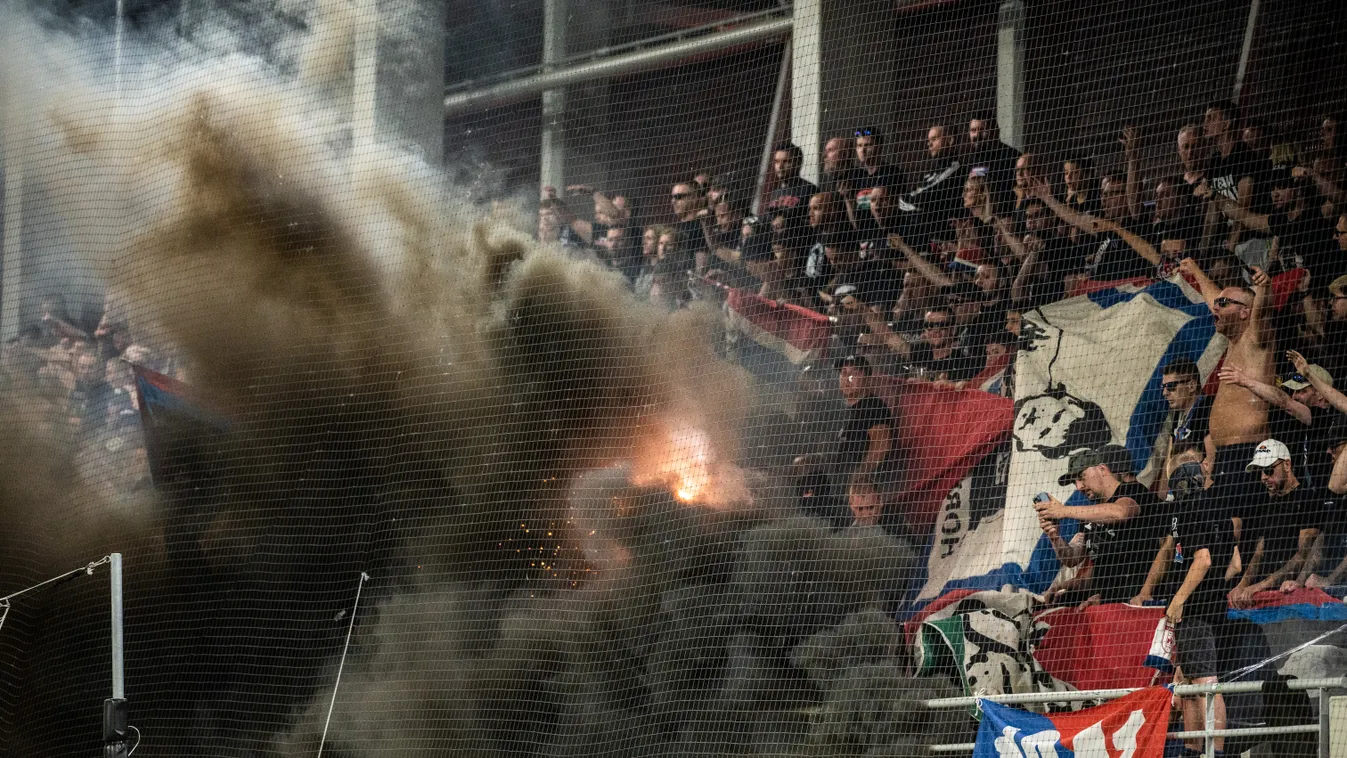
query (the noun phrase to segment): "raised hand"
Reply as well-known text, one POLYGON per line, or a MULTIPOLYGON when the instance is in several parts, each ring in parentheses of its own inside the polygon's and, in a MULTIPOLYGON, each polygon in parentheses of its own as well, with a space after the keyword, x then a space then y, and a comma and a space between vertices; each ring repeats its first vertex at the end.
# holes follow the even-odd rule
POLYGON ((1131 125, 1126 125, 1122 131, 1119 141, 1122 145, 1127 157, 1134 157, 1139 145, 1140 137, 1140 133, 1138 128, 1131 125))
POLYGON ((1286 352, 1287 359, 1291 362, 1297 373, 1302 375, 1306 375, 1310 364, 1306 358, 1300 353, 1294 350, 1290 350, 1286 352))
POLYGON ((1251 266, 1250 269, 1252 271, 1251 280, 1254 287, 1265 287, 1270 284, 1271 278, 1267 275, 1266 271, 1259 267, 1251 266))

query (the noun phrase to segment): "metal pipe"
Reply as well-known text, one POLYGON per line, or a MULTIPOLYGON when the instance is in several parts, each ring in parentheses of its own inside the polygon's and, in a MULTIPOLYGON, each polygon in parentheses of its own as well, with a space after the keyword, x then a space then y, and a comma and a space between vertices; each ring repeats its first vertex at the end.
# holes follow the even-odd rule
POLYGON ((768 172, 772 164, 774 146, 779 125, 780 114, 785 94, 786 85, 790 71, 793 40, 788 38, 784 45, 768 125, 767 134, 760 162, 752 204, 751 213, 756 216, 759 212, 768 172))
POLYGON ((1137 691, 1131 688, 1105 689, 1106 690, 1014 694, 991 696, 985 698, 967 697, 942 698, 927 700, 925 704, 927 708, 951 708, 973 706, 980 698, 1001 704, 1038 703, 1100 699, 1115 699, 1137 691))
MULTIPOLYGON (((1115 699, 1135 692, 1139 688, 1109 689, 1060 692, 1026 693, 991 696, 980 698, 970 696, 932 699, 925 701, 925 707, 934 709, 967 707, 973 705, 980 699, 1003 704, 1027 703, 1064 702, 1099 699, 1115 699)), ((1172 690, 1180 696, 1202 695, 1208 692, 1226 694, 1262 692, 1263 682, 1229 682, 1193 685, 1177 685, 1172 690)), ((1304 679, 1291 680, 1285 684, 1290 689, 1297 690, 1347 687, 1347 677, 1304 679)))
POLYGON ((122 79, 124 24, 124 0, 117 0, 115 10, 114 45, 114 97, 120 100, 122 79))
POLYGON ((114 551, 110 556, 111 619, 112 685, 112 699, 125 699, 124 665, 122 555, 114 551))
POLYGON ((447 95, 444 104, 447 117, 507 104, 538 95, 544 91, 663 66, 688 57, 788 34, 792 27, 792 20, 787 18, 758 22, 684 41, 572 66, 479 89, 447 95))
POLYGON ((1184 731, 1168 733, 1168 737, 1176 739, 1191 739, 1213 737, 1267 736, 1292 734, 1315 733, 1319 731, 1319 724, 1308 724, 1276 727, 1256 727, 1184 731))
POLYGON ((351 94, 353 170, 359 170, 359 164, 374 143, 378 125, 377 105, 378 73, 378 13, 376 0, 364 0, 356 7, 359 13, 353 40, 353 70, 351 94))
POLYGON ((1242 88, 1246 74, 1253 44, 1257 17, 1259 12, 1260 0, 1250 0, 1250 7, 1244 36, 1237 68, 1233 90, 1232 101, 1238 104, 1240 99, 1242 88))
MULTIPOLYGON (((566 143, 565 136, 566 102, 566 90, 561 87, 547 89, 542 92, 542 122, 540 152, 540 186, 555 186, 559 192, 563 192, 565 184, 566 143)), ((567 44, 568 5, 567 0, 544 0, 543 73, 551 73, 566 54, 567 44)))
POLYGON ((1214 758, 1215 744, 1215 737, 1213 733, 1215 726, 1215 701, 1216 693, 1207 692, 1203 694, 1204 702, 1204 747, 1203 751, 1205 758, 1214 758))

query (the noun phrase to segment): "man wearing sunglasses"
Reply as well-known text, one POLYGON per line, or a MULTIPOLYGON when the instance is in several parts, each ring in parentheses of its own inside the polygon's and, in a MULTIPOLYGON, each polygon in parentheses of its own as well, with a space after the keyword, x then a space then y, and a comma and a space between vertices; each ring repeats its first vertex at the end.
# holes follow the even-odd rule
POLYGON ((1179 358, 1167 363, 1163 370, 1161 389, 1170 409, 1169 430, 1170 442, 1167 460, 1172 457, 1175 446, 1191 442, 1204 450, 1203 459, 1210 465, 1214 457, 1214 443, 1210 441, 1209 428, 1213 397, 1203 393, 1199 368, 1191 359, 1179 358))
POLYGON ((1259 445, 1247 467, 1248 471, 1259 476, 1267 492, 1246 521, 1240 538, 1241 552, 1245 567, 1239 582, 1229 595, 1231 606, 1238 608, 1253 607, 1258 592, 1287 590, 1302 586, 1317 566, 1312 548, 1316 539, 1338 507, 1334 495, 1325 488, 1314 488, 1304 485, 1296 475, 1287 446, 1275 439, 1268 439, 1259 445))
POLYGON ((704 189, 697 182, 680 182, 672 185, 670 197, 672 211, 679 221, 673 226, 676 234, 675 250, 666 266, 679 277, 689 270, 701 270, 705 266, 708 256, 700 218, 706 207, 704 189))
MULTIPOLYGON (((1260 441, 1267 438, 1268 403, 1245 386, 1234 382, 1222 382, 1212 404, 1209 429, 1214 449, 1212 485, 1204 499, 1205 506, 1223 517, 1242 518, 1247 509, 1259 496, 1262 488, 1257 477, 1246 471, 1246 465, 1260 441)), ((1271 283, 1264 271, 1254 268, 1253 289, 1238 287, 1219 288, 1190 257, 1180 263, 1180 271, 1196 282, 1216 322, 1216 330, 1230 342, 1224 357, 1224 367, 1236 369, 1252 381, 1270 385, 1275 375, 1273 361, 1275 347, 1270 314, 1266 305, 1271 283)))

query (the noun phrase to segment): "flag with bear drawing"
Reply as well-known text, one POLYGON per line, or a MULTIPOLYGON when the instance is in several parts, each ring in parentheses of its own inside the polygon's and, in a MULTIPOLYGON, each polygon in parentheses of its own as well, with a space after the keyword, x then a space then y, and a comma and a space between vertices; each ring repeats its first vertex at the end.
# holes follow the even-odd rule
POLYGON ((986 700, 979 701, 983 713, 973 758, 1163 758, 1172 693, 1165 687, 1149 687, 1102 705, 1070 713, 1039 714, 1027 712, 986 700))
MULTIPOLYGON (((926 583, 917 596, 917 606, 954 589, 998 589, 1006 585, 1044 591, 1059 571, 1059 563, 1038 522, 1031 499, 1045 490, 1071 506, 1088 502, 1070 485, 1058 485, 1073 450, 1113 443, 1127 447, 1142 483, 1151 484, 1162 461, 1155 461, 1158 440, 1164 433, 1168 407, 1161 390, 1163 367, 1176 357, 1194 360, 1205 377, 1214 371, 1227 343, 1215 333, 1214 320, 1199 294, 1178 277, 1144 286, 1121 284, 1024 312, 1020 345, 1014 365, 1014 417, 1005 464, 997 467, 1005 487, 1004 508, 983 515, 967 512, 966 497, 949 497, 937 516, 933 544, 942 547, 928 556, 926 583)), ((1071 520, 1062 523, 1062 538, 1069 540, 1076 530, 1071 520)))

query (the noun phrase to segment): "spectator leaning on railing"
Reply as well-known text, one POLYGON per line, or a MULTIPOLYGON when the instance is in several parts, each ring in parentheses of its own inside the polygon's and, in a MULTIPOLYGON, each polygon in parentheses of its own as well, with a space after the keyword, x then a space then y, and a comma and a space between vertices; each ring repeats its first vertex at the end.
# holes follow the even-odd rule
POLYGON ((1290 451, 1279 440, 1269 439, 1260 444, 1246 468, 1259 476, 1267 492, 1244 521, 1240 544, 1253 544, 1253 549, 1247 554, 1241 549, 1244 567, 1237 585, 1229 594, 1230 605, 1235 608, 1248 608, 1254 606, 1257 593, 1268 591, 1289 591, 1303 586, 1317 568, 1313 546, 1331 518, 1335 518, 1340 505, 1328 488, 1314 488, 1303 484, 1295 472, 1290 451))

